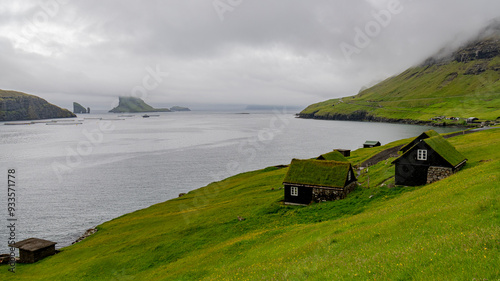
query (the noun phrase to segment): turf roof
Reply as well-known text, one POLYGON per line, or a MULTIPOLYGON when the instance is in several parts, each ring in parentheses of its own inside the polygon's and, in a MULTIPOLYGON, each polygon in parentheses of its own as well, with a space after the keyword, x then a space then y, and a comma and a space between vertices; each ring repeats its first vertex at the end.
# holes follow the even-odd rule
POLYGON ((414 139, 409 143, 401 148, 400 151, 406 151, 408 150, 415 145, 417 140, 425 139, 441 135, 435 131, 431 129, 431 130, 426 131, 414 139))
MULTIPOLYGON (((455 167, 462 162, 467 159, 459 152, 445 139, 441 135, 437 135, 437 136, 425 139, 422 140, 433 150, 452 166, 455 167)), ((407 151, 401 156, 392 162, 393 164, 397 162, 401 159, 405 157, 405 155, 409 153, 418 143, 411 148, 407 151)))
POLYGON ((319 158, 318 156, 318 160, 330 160, 342 162, 348 162, 347 158, 338 151, 336 149, 335 151, 324 154, 322 154, 319 158))
POLYGON ((445 139, 441 136, 436 136, 423 140, 425 143, 441 156, 454 167, 455 167, 462 162, 467 159, 459 152, 445 139))
POLYGON ((293 159, 283 182, 288 183, 302 184, 318 186, 342 188, 344 187, 347 179, 348 173, 350 170, 351 164, 347 162, 343 162, 323 160, 305 160, 293 159))

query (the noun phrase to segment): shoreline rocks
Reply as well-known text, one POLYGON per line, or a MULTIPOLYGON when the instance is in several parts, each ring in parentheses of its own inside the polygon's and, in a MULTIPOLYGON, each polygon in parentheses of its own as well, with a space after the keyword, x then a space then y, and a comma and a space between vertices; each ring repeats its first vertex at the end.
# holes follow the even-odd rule
POLYGON ((93 228, 89 229, 81 236, 75 241, 72 244, 78 243, 79 242, 90 236, 98 231, 96 228, 93 228))

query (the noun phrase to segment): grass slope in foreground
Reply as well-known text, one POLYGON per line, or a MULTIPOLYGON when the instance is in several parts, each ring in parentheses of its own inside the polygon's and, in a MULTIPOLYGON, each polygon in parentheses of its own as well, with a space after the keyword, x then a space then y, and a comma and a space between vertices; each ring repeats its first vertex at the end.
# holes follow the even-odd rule
MULTIPOLYGON (((8 266, 0 266, 0 279, 5 280, 365 280, 495 280, 500 278, 500 185, 500 129, 495 129, 448 139, 470 160, 465 169, 453 176, 431 185, 410 188, 398 187, 390 189, 381 186, 391 175, 390 159, 370 168, 370 180, 372 188, 359 188, 344 200, 311 205, 307 207, 282 205, 283 191, 280 186, 287 169, 270 168, 238 175, 193 191, 184 196, 125 215, 100 225, 97 233, 77 244, 63 249, 61 253, 31 265, 18 265, 15 275, 8 272, 8 266), (237 215, 247 219, 239 222, 237 215)), ((372 155, 365 149, 353 152, 353 160, 361 162, 372 155)), ((360 179, 366 187, 365 175, 360 179)), ((393 146, 403 142, 399 141, 388 145, 393 146)))

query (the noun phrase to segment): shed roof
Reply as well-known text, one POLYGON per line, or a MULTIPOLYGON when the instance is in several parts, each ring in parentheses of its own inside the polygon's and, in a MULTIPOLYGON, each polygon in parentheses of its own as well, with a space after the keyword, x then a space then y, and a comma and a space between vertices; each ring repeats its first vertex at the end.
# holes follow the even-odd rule
POLYGON ((368 145, 375 145, 381 143, 378 141, 367 141, 363 144, 368 145))
POLYGON ((418 140, 439 136, 440 134, 435 131, 431 129, 431 130, 426 131, 421 134, 415 138, 409 143, 401 148, 400 151, 405 152, 415 145, 417 140, 418 140))
POLYGON ((29 238, 24 240, 23 240, 9 246, 23 250, 30 251, 36 251, 56 244, 58 243, 42 239, 36 238, 29 238))
POLYGON ((351 165, 349 162, 343 162, 324 160, 305 160, 293 159, 291 163, 288 171, 284 179, 284 183, 290 183, 329 187, 344 188, 351 165))
POLYGON ((330 160, 342 162, 348 162, 347 158, 343 155, 337 150, 324 154, 320 155, 317 159, 318 160, 330 160))
POLYGON ((464 161, 468 159, 456 150, 454 146, 441 136, 434 137, 423 140, 426 144, 430 147, 454 167, 455 167, 464 161))

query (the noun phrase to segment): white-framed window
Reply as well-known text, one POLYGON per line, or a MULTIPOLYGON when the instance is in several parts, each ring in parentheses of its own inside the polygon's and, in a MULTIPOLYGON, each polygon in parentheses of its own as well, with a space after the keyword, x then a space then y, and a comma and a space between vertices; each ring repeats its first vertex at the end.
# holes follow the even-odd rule
POLYGON ((418 149, 420 150, 417 150, 417 160, 426 161, 427 159, 427 150, 422 149, 418 149))
POLYGON ((348 181, 351 181, 351 172, 349 169, 348 176, 348 181))
POLYGON ((292 186, 291 189, 291 196, 298 196, 298 187, 292 186))

